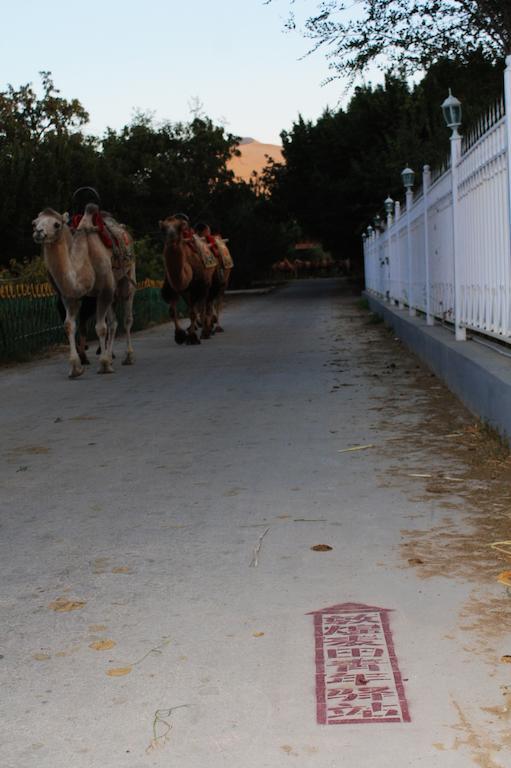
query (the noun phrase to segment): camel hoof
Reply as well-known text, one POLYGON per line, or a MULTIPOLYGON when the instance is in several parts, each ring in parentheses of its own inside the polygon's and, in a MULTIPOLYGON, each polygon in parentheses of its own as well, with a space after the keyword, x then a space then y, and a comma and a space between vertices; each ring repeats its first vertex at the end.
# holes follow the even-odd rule
POLYGON ((108 362, 102 362, 98 370, 98 374, 113 374, 114 370, 112 364, 108 362))
POLYGON ((222 326, 217 325, 215 329, 215 332, 218 333, 224 333, 225 331, 222 326))
POLYGON ((193 334, 188 334, 186 342, 186 344, 192 346, 198 345, 202 342, 200 340, 195 333, 191 333, 193 334))
POLYGON ((84 353, 80 353, 82 354, 79 354, 81 364, 86 366, 91 364, 86 354, 84 353))
POLYGON ((129 365, 133 365, 134 363, 134 356, 132 352, 128 352, 122 362, 122 365, 126 366, 129 365))
POLYGON ((185 343, 188 343, 187 339, 188 339, 187 333, 182 329, 178 329, 177 331, 176 329, 174 336, 175 342, 179 345, 181 345, 185 343))
MULTIPOLYGON (((99 356, 101 353, 101 349, 99 346, 96 351, 96 355, 99 356)), ((115 359, 116 357, 115 353, 112 353, 112 359, 115 359)))
POLYGON ((74 379, 79 377, 83 375, 84 371, 83 367, 73 367, 70 372, 68 378, 70 379, 74 379))

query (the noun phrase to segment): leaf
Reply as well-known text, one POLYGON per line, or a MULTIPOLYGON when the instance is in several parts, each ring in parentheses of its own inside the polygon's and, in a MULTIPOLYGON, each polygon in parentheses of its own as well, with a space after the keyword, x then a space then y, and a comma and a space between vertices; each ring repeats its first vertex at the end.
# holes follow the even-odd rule
POLYGON ((96 641, 90 644, 89 647, 90 648, 97 651, 101 651, 108 650, 116 646, 116 642, 112 640, 105 639, 105 640, 96 641))
POLYGON ((501 572, 497 578, 497 581, 502 584, 506 586, 511 587, 511 570, 508 570, 501 572))
POLYGON ((86 601, 73 600, 69 600, 63 597, 58 597, 54 602, 50 603, 48 607, 52 610, 59 612, 69 612, 75 610, 81 609, 86 605, 86 601))
POLYGON ((128 667, 114 668, 107 670, 106 674, 111 677, 117 677, 124 676, 132 672, 132 666, 126 666, 128 667))

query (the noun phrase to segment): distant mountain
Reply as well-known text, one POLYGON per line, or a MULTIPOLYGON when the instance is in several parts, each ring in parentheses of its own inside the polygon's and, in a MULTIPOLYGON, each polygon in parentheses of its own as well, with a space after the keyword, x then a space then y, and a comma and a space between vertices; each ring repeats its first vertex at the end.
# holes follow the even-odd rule
POLYGON ((275 162, 284 162, 282 151, 282 147, 278 145, 261 143, 251 138, 246 137, 241 140, 238 146, 242 156, 232 158, 227 164, 228 169, 234 171, 235 177, 245 181, 249 180, 253 172, 261 173, 262 169, 267 165, 268 161, 267 156, 271 157, 275 162))

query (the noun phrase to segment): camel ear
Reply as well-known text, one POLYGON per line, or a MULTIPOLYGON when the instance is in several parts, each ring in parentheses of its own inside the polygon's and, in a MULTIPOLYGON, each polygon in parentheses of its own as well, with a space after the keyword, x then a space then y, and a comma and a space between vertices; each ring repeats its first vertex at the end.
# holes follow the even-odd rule
POLYGON ((62 221, 64 224, 68 224, 70 219, 69 213, 67 212, 66 212, 62 214, 62 221))

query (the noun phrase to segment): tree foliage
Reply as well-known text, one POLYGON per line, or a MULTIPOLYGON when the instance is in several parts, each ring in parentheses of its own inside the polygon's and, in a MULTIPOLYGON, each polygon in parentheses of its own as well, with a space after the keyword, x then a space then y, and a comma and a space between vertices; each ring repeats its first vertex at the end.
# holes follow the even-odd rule
POLYGON ((15 88, 10 86, 0 94, 0 177, 2 181, 3 193, 0 199, 0 230, 3 235, 0 263, 6 264, 10 258, 29 256, 28 243, 30 233, 25 216, 31 211, 32 218, 39 208, 40 193, 43 188, 48 190, 47 204, 57 207, 77 181, 85 164, 90 165, 95 154, 94 142, 83 136, 79 129, 88 121, 88 114, 77 99, 67 100, 60 97, 49 72, 41 72, 42 84, 42 95, 38 96, 31 84, 15 88))
POLYGON ((272 197, 274 206, 287 211, 285 217, 296 220, 307 236, 320 241, 336 257, 355 259, 360 256, 360 235, 377 211, 382 212, 383 202, 389 193, 395 199, 403 198, 401 171, 408 164, 415 170, 419 181, 422 168, 427 163, 433 168, 441 164, 449 152, 449 133, 444 124, 440 108, 450 85, 463 104, 465 127, 502 94, 502 67, 492 64, 477 51, 466 64, 445 59, 432 66, 421 82, 412 88, 403 77, 387 74, 383 85, 357 87, 346 109, 327 111, 316 121, 297 120, 291 130, 282 132, 285 165, 273 169, 272 197))
MULTIPOLYGON (((313 49, 325 48, 333 75, 348 75, 352 78, 366 69, 371 62, 376 62, 385 68, 392 67, 406 74, 426 69, 432 64, 446 57, 467 60, 479 49, 490 60, 495 60, 511 52, 511 0, 360 0, 354 3, 337 0, 316 0, 314 13, 306 19, 303 34, 313 42, 313 49)), ((288 28, 298 28, 295 15, 292 10, 287 24, 288 28)))
POLYGON ((74 189, 89 185, 99 190, 102 205, 128 224, 139 241, 139 275, 157 277, 162 271, 158 220, 173 212, 184 211, 192 220, 205 219, 230 238, 237 269, 233 275, 233 280, 249 279, 259 273, 290 244, 288 230, 276 219, 271 201, 254 186, 236 181, 226 166, 227 161, 237 150, 237 138, 215 124, 199 110, 195 110, 190 122, 156 124, 150 116, 138 112, 129 124, 117 131, 109 129, 102 138, 86 136, 82 130, 89 117, 79 101, 61 98, 49 72, 41 72, 42 86, 39 95, 31 84, 16 88, 9 86, 0 95, 0 176, 3 182, 3 194, 0 200, 0 228, 3 234, 0 255, 0 267, 6 267, 15 259, 14 269, 26 270, 23 262, 37 253, 31 238, 31 222, 38 211, 47 206, 63 211, 70 209, 74 189))

